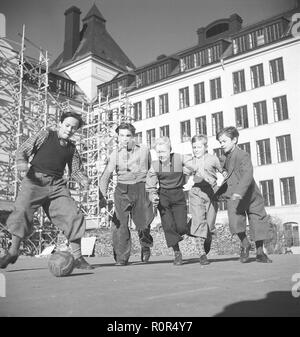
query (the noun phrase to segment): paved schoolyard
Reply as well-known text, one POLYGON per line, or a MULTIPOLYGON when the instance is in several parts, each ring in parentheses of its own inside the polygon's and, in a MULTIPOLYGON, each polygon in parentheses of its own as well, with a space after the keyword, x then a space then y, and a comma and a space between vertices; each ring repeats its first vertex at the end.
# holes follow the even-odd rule
POLYGON ((300 255, 272 255, 273 264, 260 264, 253 261, 248 264, 241 264, 236 256, 210 256, 212 263, 207 266, 201 267, 196 257, 186 258, 183 266, 173 266, 171 256, 159 257, 152 257, 149 264, 140 263, 137 257, 132 257, 129 266, 115 267, 112 258, 92 257, 87 260, 97 268, 91 271, 76 270, 68 277, 56 278, 48 271, 46 258, 20 257, 16 264, 0 271, 0 279, 6 279, 6 297, 0 297, 0 316, 88 316, 111 317, 179 317, 218 316, 300 316, 300 299, 292 296, 292 286, 297 296, 296 278, 298 279, 300 295, 300 255))

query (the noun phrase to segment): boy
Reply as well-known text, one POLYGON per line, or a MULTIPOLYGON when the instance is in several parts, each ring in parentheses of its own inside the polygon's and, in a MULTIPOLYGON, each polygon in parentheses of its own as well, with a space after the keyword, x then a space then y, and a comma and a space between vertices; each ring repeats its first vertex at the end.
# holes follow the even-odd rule
POLYGON ((185 195, 183 190, 183 186, 185 182, 184 173, 190 173, 189 169, 184 167, 186 164, 180 154, 176 153, 171 153, 171 145, 168 137, 161 137, 155 143, 154 148, 158 156, 158 160, 153 161, 150 169, 147 175, 146 182, 146 189, 149 193, 150 200, 158 209, 160 213, 162 225, 168 247, 172 247, 174 252, 174 265, 178 266, 183 264, 181 251, 179 247, 179 243, 183 238, 181 236, 188 233, 187 218, 187 209, 185 195))
POLYGON ((210 263, 207 258, 207 253, 209 252, 212 238, 211 233, 214 229, 218 206, 217 202, 213 200, 214 193, 217 189, 217 177, 216 173, 218 170, 221 174, 223 170, 217 157, 208 153, 207 146, 207 136, 203 135, 197 135, 192 138, 192 145, 193 155, 192 166, 196 173, 193 178, 193 184, 189 192, 189 208, 192 216, 191 223, 190 234, 196 237, 196 244, 199 252, 201 265, 206 265, 210 263))
POLYGON ((127 265, 130 256, 131 246, 131 242, 130 231, 128 227, 129 214, 130 214, 137 229, 141 246, 141 260, 148 263, 150 256, 150 248, 153 244, 153 239, 150 233, 150 225, 154 217, 152 205, 147 196, 145 188, 146 175, 150 166, 151 159, 149 149, 145 146, 136 144, 134 140, 135 133, 135 129, 133 125, 128 123, 121 123, 116 130, 118 137, 118 148, 111 153, 109 160, 101 178, 100 185, 100 195, 103 194, 102 202, 105 207, 105 199, 111 174, 116 170, 117 178, 117 184, 114 194, 114 200, 115 210, 112 221, 112 235, 114 256, 117 266, 122 266, 127 265))
POLYGON ((248 153, 242 150, 237 146, 239 134, 238 130, 234 127, 227 127, 220 131, 216 137, 225 153, 225 159, 224 166, 227 172, 227 177, 217 192, 216 196, 223 196, 227 201, 228 216, 230 229, 232 234, 237 234, 241 242, 241 247, 240 260, 243 264, 249 262, 249 258, 250 244, 246 235, 246 215, 248 218, 251 235, 255 241, 257 254, 256 261, 263 263, 270 263, 272 262, 263 251, 263 244, 264 240, 268 239, 270 235, 270 225, 268 221, 268 217, 264 207, 264 201, 260 191, 253 177, 253 168, 251 159, 248 153))
POLYGON ((74 133, 83 125, 83 121, 80 116, 74 112, 65 112, 61 115, 59 126, 57 131, 49 130, 42 130, 35 135, 27 139, 27 141, 21 145, 16 154, 17 168, 23 178, 21 185, 15 204, 15 209, 10 215, 7 221, 8 230, 12 235, 12 243, 6 255, 0 259, 0 268, 6 268, 9 263, 14 264, 17 259, 21 240, 28 236, 33 230, 33 214, 41 205, 52 223, 62 229, 64 234, 70 242, 75 261, 75 267, 82 269, 93 269, 93 267, 85 261, 81 254, 81 239, 85 232, 85 222, 83 214, 78 211, 75 201, 71 197, 70 192, 66 186, 66 181, 63 177, 65 167, 67 164, 74 179, 88 189, 89 179, 84 175, 80 157, 75 146, 70 140, 74 133), (28 163, 31 156, 34 156, 30 162, 31 166, 28 172, 28 163))

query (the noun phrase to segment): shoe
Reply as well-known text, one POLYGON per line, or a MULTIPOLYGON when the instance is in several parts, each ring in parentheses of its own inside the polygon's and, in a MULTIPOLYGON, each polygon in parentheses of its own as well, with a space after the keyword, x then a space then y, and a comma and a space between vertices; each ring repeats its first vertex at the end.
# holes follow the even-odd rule
POLYGON ((143 247, 141 251, 141 261, 147 263, 148 263, 151 255, 151 252, 149 247, 143 247))
POLYGON ((207 258, 206 254, 204 254, 200 256, 200 261, 199 261, 201 265, 206 265, 210 264, 209 260, 207 258))
POLYGON ((7 254, 0 258, 0 267, 1 269, 5 269, 6 268, 8 264, 13 264, 17 261, 18 257, 18 255, 12 255, 9 253, 7 253, 7 254))
POLYGON ((261 253, 263 254, 258 254, 256 257, 256 261, 262 263, 270 263, 274 262, 270 259, 269 258, 265 253, 261 253))
POLYGON ((251 246, 250 244, 246 247, 241 247, 240 258, 240 262, 242 263, 246 263, 250 262, 249 254, 251 246))
POLYGON ((81 257, 80 257, 76 259, 75 260, 74 264, 74 268, 81 269, 85 269, 90 270, 95 268, 87 262, 83 257, 82 255, 81 257))
POLYGON ((115 265, 118 266, 126 266, 127 264, 128 263, 123 261, 121 262, 116 262, 115 265))
POLYGON ((180 265, 184 264, 183 263, 182 259, 182 255, 180 251, 177 252, 176 250, 175 254, 175 258, 173 264, 177 266, 180 265))

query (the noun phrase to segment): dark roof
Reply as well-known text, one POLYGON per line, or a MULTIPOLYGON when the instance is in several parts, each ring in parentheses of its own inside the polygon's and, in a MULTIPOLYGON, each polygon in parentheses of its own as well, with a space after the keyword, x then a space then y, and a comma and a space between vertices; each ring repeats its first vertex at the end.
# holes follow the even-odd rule
POLYGON ((92 7, 83 20, 83 22, 87 20, 91 17, 94 16, 99 18, 105 22, 106 21, 105 19, 95 4, 94 3, 92 7))
POLYGON ((94 4, 91 9, 82 21, 83 21, 83 27, 80 33, 80 42, 72 58, 63 62, 63 54, 62 52, 53 63, 51 68, 58 69, 80 60, 88 56, 92 56, 100 59, 105 62, 110 64, 115 67, 127 72, 130 68, 134 69, 135 67, 119 46, 113 39, 107 31, 105 25, 105 20, 95 4, 94 4))

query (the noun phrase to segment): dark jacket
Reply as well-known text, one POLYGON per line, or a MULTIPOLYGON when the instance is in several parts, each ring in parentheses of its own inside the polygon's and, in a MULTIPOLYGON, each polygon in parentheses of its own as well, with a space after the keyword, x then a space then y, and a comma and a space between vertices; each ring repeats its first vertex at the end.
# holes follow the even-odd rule
POLYGON ((230 153, 230 158, 223 158, 220 160, 223 165, 226 165, 227 173, 227 177, 222 184, 216 193, 216 196, 220 199, 228 199, 235 193, 241 195, 242 198, 249 197, 249 194, 256 193, 260 193, 258 186, 257 186, 253 177, 253 167, 250 156, 248 153, 242 150, 237 146, 231 154, 230 153))

